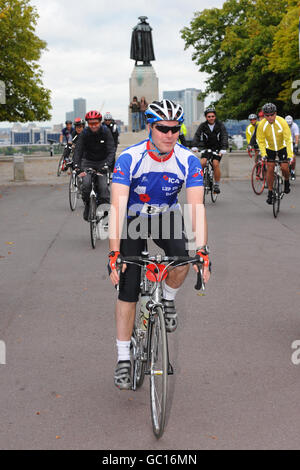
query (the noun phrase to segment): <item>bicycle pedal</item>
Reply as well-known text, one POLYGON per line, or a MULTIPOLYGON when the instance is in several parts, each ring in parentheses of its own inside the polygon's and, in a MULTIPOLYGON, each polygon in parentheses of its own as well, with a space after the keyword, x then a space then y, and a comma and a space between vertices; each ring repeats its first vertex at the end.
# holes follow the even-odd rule
POLYGON ((173 375, 174 374, 174 370, 173 367, 169 361, 168 370, 168 375, 173 375))

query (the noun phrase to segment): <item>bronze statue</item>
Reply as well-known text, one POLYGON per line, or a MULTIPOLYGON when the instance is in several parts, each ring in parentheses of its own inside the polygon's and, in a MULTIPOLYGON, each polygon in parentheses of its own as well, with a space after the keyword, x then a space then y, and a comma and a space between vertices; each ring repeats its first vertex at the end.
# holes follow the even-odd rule
POLYGON ((135 65, 138 65, 137 62, 142 61, 144 66, 151 66, 150 62, 155 60, 152 38, 152 29, 149 24, 146 20, 149 19, 145 16, 140 16, 139 18, 140 22, 133 29, 131 40, 131 49, 130 58, 135 60, 135 65))

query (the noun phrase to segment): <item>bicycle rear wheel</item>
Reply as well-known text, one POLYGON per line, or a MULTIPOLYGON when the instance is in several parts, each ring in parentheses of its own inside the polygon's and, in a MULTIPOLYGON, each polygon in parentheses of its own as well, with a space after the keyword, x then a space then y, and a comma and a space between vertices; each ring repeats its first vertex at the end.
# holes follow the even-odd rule
POLYGON ((258 161, 254 166, 252 170, 251 178, 251 182, 252 188, 255 194, 260 195, 263 191, 265 187, 266 177, 266 171, 264 163, 260 161, 258 161))
POLYGON ((97 218, 96 214, 97 210, 96 198, 91 196, 90 201, 89 218, 90 224, 90 228, 91 244, 93 249, 97 248, 96 247, 97 233, 97 218))
POLYGON ((64 156, 62 154, 59 160, 57 172, 57 176, 59 177, 62 171, 62 165, 64 160, 64 156))
POLYGON ((76 209, 78 194, 77 180, 76 175, 72 172, 70 177, 69 188, 69 201, 71 210, 73 211, 76 209))
POLYGON ((149 335, 150 375, 150 398, 152 423, 154 435, 158 438, 161 437, 164 431, 166 414, 167 393, 168 373, 168 361, 167 338, 164 315, 163 311, 161 307, 157 307, 153 322, 149 321, 149 326, 150 330, 149 335))
POLYGON ((278 176, 276 176, 274 180, 273 189, 273 214, 275 218, 276 218, 279 212, 280 208, 281 193, 282 191, 280 177, 278 176))

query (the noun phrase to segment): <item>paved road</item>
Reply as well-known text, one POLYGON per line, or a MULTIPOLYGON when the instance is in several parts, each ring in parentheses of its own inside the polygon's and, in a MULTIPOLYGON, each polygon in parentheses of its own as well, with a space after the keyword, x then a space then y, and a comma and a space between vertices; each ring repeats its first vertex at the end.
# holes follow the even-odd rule
POLYGON ((147 385, 137 392, 120 392, 114 387, 112 377, 115 364, 114 322, 113 307, 115 293, 108 281, 105 269, 107 242, 101 241, 94 252, 90 247, 88 225, 81 219, 81 209, 71 214, 66 197, 66 186, 19 186, 0 188, 0 289, 1 293, 0 340, 6 341, 7 365, 0 365, 0 449, 249 449, 299 448, 300 422, 300 366, 292 363, 292 343, 300 338, 300 292, 299 277, 300 255, 300 182, 295 183, 293 193, 284 199, 278 221, 273 218, 271 207, 266 205, 264 196, 254 196, 247 180, 223 183, 221 197, 215 205, 207 204, 210 244, 213 254, 213 275, 204 297, 196 294, 192 272, 177 300, 180 322, 177 332, 170 336, 171 359, 176 373, 170 380, 170 396, 172 407, 164 436, 159 442, 152 436, 147 385))

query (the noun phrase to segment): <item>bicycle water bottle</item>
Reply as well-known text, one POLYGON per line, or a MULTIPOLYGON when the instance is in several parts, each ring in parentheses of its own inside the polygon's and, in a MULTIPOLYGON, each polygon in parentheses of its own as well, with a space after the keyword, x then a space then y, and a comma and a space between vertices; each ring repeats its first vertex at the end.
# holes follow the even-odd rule
POLYGON ((140 306, 140 329, 144 331, 146 331, 147 330, 149 317, 149 312, 146 306, 150 298, 148 295, 141 295, 140 306))

